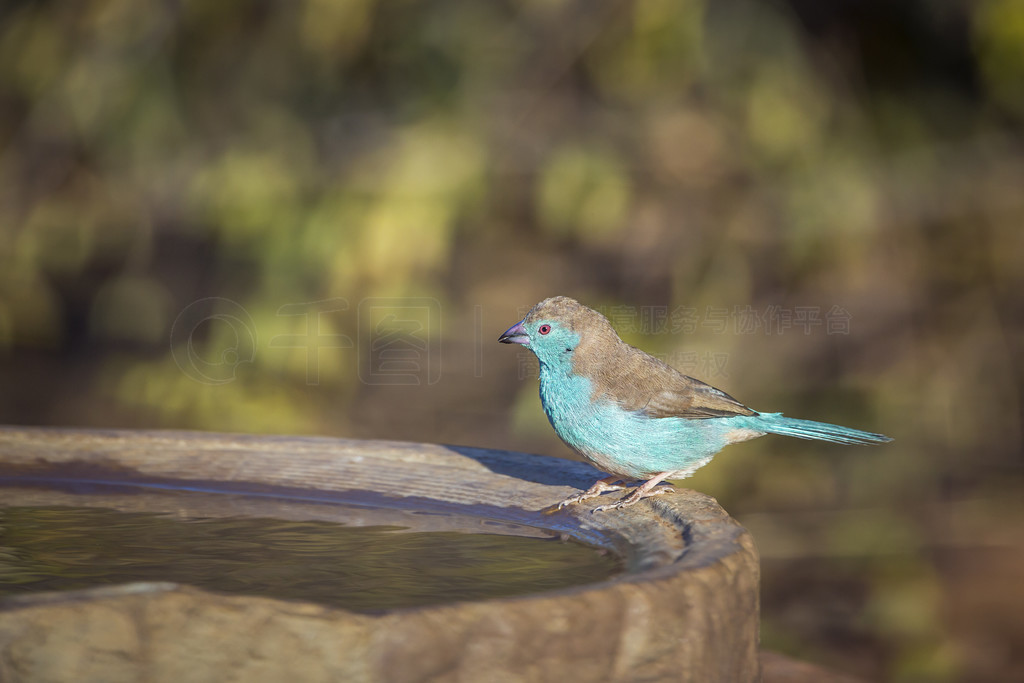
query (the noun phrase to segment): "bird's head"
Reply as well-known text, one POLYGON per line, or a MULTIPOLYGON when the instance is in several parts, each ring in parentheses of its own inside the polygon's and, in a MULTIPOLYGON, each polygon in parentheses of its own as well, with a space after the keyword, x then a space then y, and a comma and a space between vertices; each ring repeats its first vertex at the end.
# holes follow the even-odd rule
POLYGON ((604 316, 569 297, 559 296, 540 301, 523 320, 506 330, 499 338, 498 342, 521 344, 534 352, 542 363, 556 363, 560 361, 571 361, 578 348, 587 346, 589 341, 597 341, 608 336, 617 341, 618 337, 604 316))

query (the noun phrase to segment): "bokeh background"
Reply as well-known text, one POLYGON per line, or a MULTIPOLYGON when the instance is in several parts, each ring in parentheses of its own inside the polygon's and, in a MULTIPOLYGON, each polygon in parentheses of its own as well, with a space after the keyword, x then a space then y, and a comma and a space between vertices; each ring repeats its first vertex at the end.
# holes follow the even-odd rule
POLYGON ((713 495, 755 534, 763 559, 763 640, 766 647, 879 681, 1024 681, 1024 469, 1021 428, 1024 255, 1024 4, 1016 0, 790 1, 725 0, 267 1, 35 0, 0 4, 0 423, 191 429, 417 440, 517 449, 571 458, 547 425, 536 395, 536 368, 525 351, 495 344, 496 336, 545 296, 567 293, 607 313, 625 338, 758 408, 892 434, 896 442, 877 448, 844 448, 772 437, 732 447, 686 484, 713 495))

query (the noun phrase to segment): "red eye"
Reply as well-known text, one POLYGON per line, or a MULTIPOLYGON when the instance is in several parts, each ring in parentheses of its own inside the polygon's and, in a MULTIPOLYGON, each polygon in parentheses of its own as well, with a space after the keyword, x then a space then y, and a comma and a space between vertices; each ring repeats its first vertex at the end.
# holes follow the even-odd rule
POLYGON ((549 324, 543 324, 538 328, 538 332, 542 335, 546 335, 550 332, 551 328, 549 324))

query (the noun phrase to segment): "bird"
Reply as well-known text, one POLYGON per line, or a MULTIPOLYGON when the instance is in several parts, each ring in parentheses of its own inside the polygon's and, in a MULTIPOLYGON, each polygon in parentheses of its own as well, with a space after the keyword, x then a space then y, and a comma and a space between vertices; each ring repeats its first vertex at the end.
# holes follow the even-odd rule
POLYGON ((684 479, 706 464, 725 446, 772 434, 843 444, 877 444, 892 441, 888 436, 842 426, 752 410, 724 392, 688 375, 622 340, 604 315, 567 296, 556 296, 537 303, 524 318, 499 336, 499 343, 523 345, 539 359, 540 400, 553 429, 564 443, 606 475, 593 486, 552 506, 556 510, 611 492, 624 490, 634 482, 642 482, 614 503, 594 507, 592 513, 632 506, 644 498, 676 491, 664 481, 684 479))

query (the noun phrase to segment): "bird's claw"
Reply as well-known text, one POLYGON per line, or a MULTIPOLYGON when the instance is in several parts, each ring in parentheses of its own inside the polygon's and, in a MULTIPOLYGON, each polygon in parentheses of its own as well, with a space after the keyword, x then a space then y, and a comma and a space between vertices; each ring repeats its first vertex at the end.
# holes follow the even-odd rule
POLYGON ((637 489, 619 500, 611 504, 598 506, 592 509, 590 513, 600 512, 628 507, 634 505, 642 499, 667 493, 676 493, 676 488, 667 485, 658 487, 648 491, 642 491, 642 489, 637 489))
POLYGON ((552 511, 560 510, 569 505, 575 504, 602 495, 603 493, 620 490, 626 487, 618 483, 621 479, 611 476, 598 481, 588 489, 580 493, 570 497, 556 504, 551 507, 552 511))
POLYGON ((556 510, 561 510, 567 506, 578 503, 585 499, 584 494, 580 494, 575 496, 570 497, 557 503, 555 507, 556 510))

